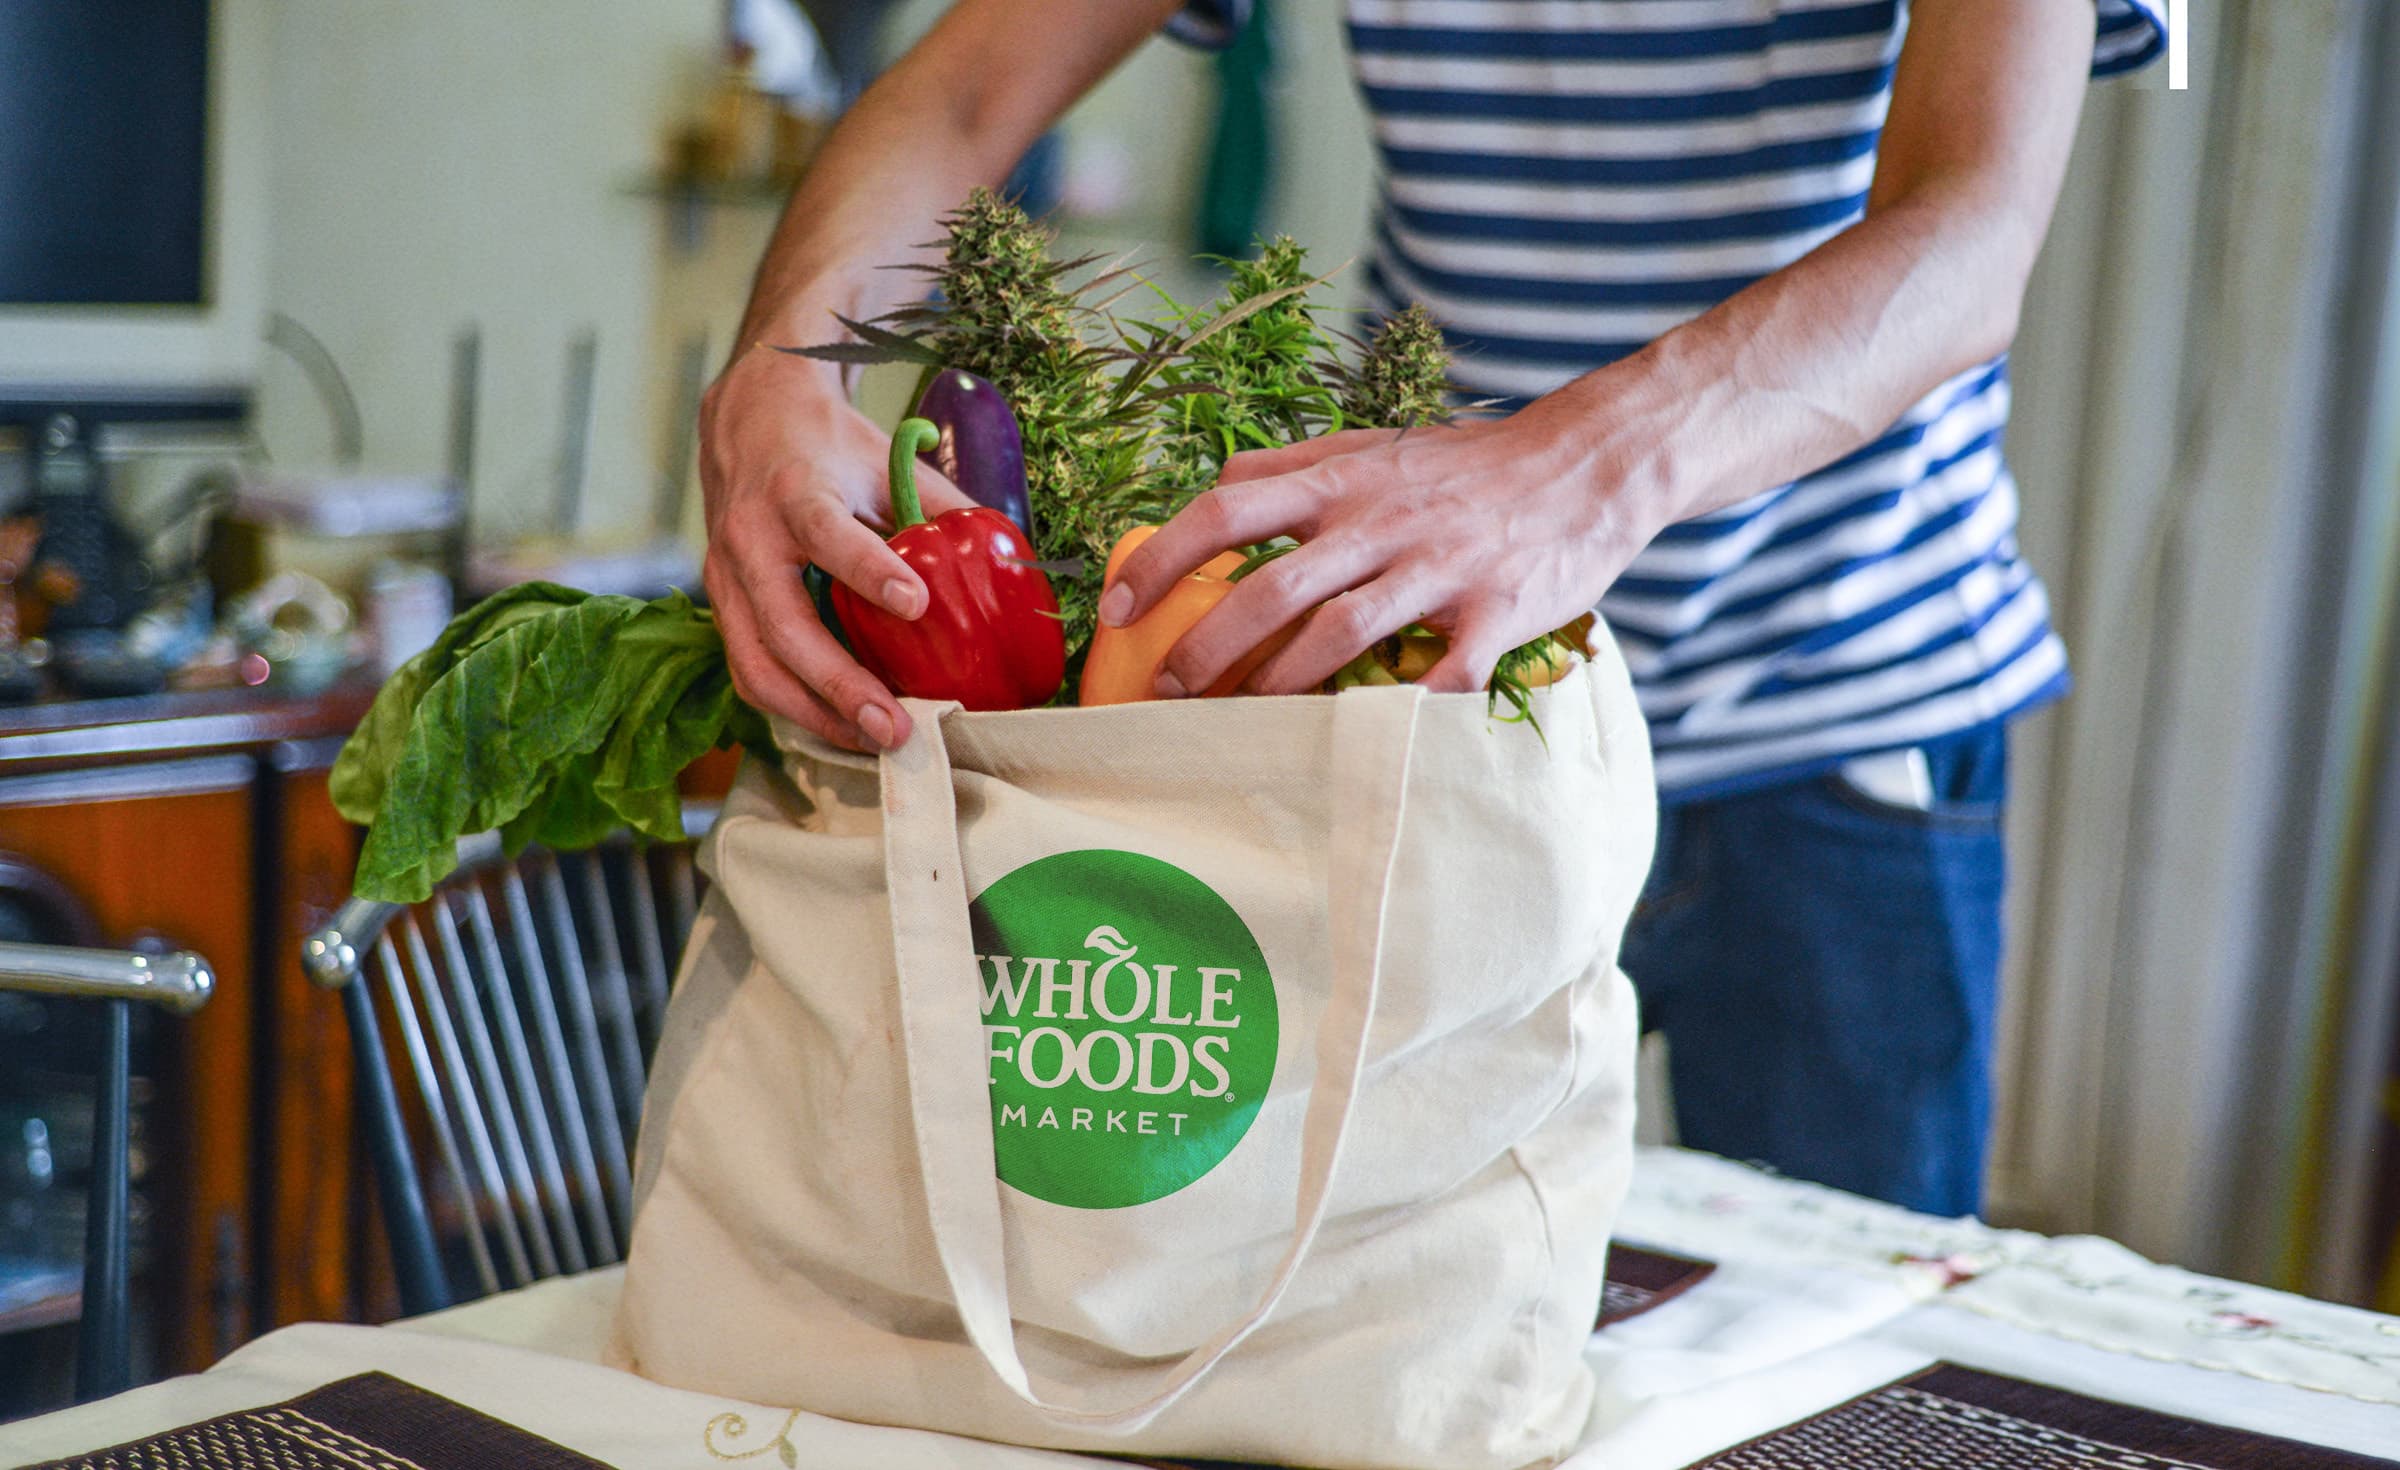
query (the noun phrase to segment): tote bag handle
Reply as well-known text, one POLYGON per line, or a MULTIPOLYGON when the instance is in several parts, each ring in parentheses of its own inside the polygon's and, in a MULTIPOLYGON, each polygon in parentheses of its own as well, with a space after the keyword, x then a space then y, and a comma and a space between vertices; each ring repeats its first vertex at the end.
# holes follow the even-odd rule
POLYGON ((1181 1357, 1140 1370, 1139 1398, 1120 1407, 1093 1409, 1057 1403, 1034 1385, 1018 1352, 1008 1290, 978 982, 943 717, 958 706, 908 701, 916 730, 905 745, 880 757, 887 874, 912 1118, 937 1252, 970 1340, 1008 1389, 1057 1425, 1107 1432, 1137 1432, 1183 1396, 1274 1310, 1318 1238, 1356 1101, 1381 980, 1384 920, 1397 853, 1422 690, 1402 685, 1346 691, 1334 699, 1331 810, 1335 813, 1328 873, 1332 984, 1318 1039, 1316 1078, 1305 1114, 1294 1223, 1290 1244, 1263 1292, 1247 1311, 1181 1357))

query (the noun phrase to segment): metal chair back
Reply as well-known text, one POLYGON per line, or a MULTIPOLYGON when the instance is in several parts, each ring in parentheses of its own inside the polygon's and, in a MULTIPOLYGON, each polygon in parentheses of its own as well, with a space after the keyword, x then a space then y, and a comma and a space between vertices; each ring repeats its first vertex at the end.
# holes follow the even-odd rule
POLYGON ((0 942, 0 990, 93 1000, 105 1008, 100 1053, 95 1062, 96 1092, 80 1320, 76 1345, 76 1396, 79 1403, 105 1397, 131 1387, 129 1146, 131 1006, 142 1002, 187 1016, 205 1004, 214 988, 213 972, 201 957, 184 951, 157 957, 139 952, 0 942))
MULTIPOLYGON (((637 846, 625 840, 575 855, 531 852, 509 861, 491 836, 461 844, 461 866, 426 903, 407 906, 354 901, 303 949, 312 976, 343 993, 362 1117, 404 1310, 409 1315, 621 1260, 631 1227, 631 1159, 648 1067, 677 959, 696 912, 699 885, 688 846, 637 846), (398 1065, 385 1047, 385 1017, 398 1043, 398 1065)), ((714 818, 713 805, 686 810, 686 829, 695 839, 714 818)))

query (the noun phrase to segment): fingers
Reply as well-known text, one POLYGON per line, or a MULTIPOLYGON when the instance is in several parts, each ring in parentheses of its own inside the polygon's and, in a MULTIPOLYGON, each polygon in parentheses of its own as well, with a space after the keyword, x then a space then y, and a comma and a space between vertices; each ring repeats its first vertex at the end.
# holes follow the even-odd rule
POLYGON ((1276 633, 1326 601, 1374 575, 1378 569, 1374 555, 1357 537, 1348 537, 1308 544, 1257 569, 1237 584, 1222 602, 1195 623, 1170 651, 1156 689, 1161 697, 1176 698, 1187 692, 1211 689, 1224 674, 1276 633))
MULTIPOLYGON (((801 581, 801 568, 812 561, 867 600, 905 619, 921 616, 929 602, 922 578, 858 517, 888 507, 886 436, 844 400, 834 379, 795 371, 793 359, 747 351, 737 357, 703 398, 701 458, 710 545, 704 571, 737 689, 750 702, 852 749, 891 748, 907 739, 910 721, 891 692, 848 653, 819 620, 801 581)), ((937 514, 966 503, 954 484, 937 472, 920 466, 917 483, 927 512, 937 514)))
POLYGON ((953 510, 971 507, 978 504, 938 470, 920 459, 916 473, 916 481, 924 515, 929 520, 953 510))
POLYGON ((787 718, 826 739, 851 749, 869 749, 864 736, 853 723, 834 712, 769 655, 756 635, 756 622, 739 587, 723 592, 716 590, 731 578, 711 571, 703 575, 710 588, 711 604, 725 642, 728 665, 736 691, 744 701, 765 712, 787 718))
POLYGON ((906 741, 911 722, 890 691, 841 647, 817 617, 800 583, 797 548, 786 545, 753 551, 734 545, 712 550, 708 580, 738 690, 752 703, 794 720, 837 744, 864 751, 893 748, 906 741))
POLYGON ((1318 498, 1301 476, 1285 476, 1244 485, 1213 489, 1198 496, 1127 558, 1116 580, 1103 597, 1098 610, 1101 621, 1117 627, 1134 620, 1150 609, 1176 582, 1223 552, 1299 530, 1318 498))
POLYGON ((1401 431, 1386 429, 1353 429, 1316 437, 1273 449, 1248 450, 1233 455, 1224 466, 1218 480, 1219 486, 1243 483, 1289 473, 1315 465, 1324 459, 1386 444, 1397 438, 1401 431))
POLYGON ((1335 463, 1347 456, 1389 445, 1402 431, 1356 428, 1278 448, 1244 451, 1228 459, 1214 488, 1194 499, 1152 538, 1132 554, 1098 608, 1101 621, 1118 626, 1140 617, 1181 578, 1222 552, 1290 533, 1305 538, 1311 516, 1339 493, 1355 467, 1335 463))
MULTIPOLYGON (((822 568, 828 575, 897 616, 910 620, 922 615, 929 597, 920 576, 873 530, 859 521, 837 502, 823 496, 781 497, 781 514, 788 541, 797 553, 793 565, 804 559, 822 568)), ((745 585, 758 592, 754 566, 742 560, 742 548, 734 547, 737 563, 743 564, 745 585)))
POLYGON ((1472 615, 1461 620, 1459 627, 1450 635, 1447 653, 1417 683, 1430 692, 1478 692, 1487 688, 1499 657, 1516 645, 1506 641, 1495 619, 1472 615))
POLYGON ((1315 611, 1292 641, 1255 671, 1245 683, 1245 691, 1260 694, 1295 693, 1315 688, 1380 640, 1427 617, 1435 592, 1429 578, 1408 567, 1395 567, 1382 576, 1338 595, 1315 611))

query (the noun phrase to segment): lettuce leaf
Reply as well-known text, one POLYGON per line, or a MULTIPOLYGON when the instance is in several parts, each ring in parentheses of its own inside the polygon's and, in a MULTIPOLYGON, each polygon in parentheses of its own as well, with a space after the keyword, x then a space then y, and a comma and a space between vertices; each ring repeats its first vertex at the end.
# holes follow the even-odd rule
POLYGON ((331 773, 335 803, 345 816, 369 827, 353 887, 364 898, 419 902, 453 869, 458 838, 497 827, 512 854, 535 842, 561 851, 591 846, 623 827, 660 840, 682 836, 678 773, 706 750, 735 742, 764 747, 765 721, 735 696, 714 618, 680 593, 649 602, 534 583, 501 593, 456 618, 435 645, 392 676, 331 773))
POLYGON ((590 594, 548 582, 528 582, 498 592, 453 619, 431 646, 408 661, 387 680, 329 776, 330 795, 342 817, 358 825, 371 825, 382 802, 386 780, 425 692, 467 652, 523 620, 553 608, 582 602, 590 594))

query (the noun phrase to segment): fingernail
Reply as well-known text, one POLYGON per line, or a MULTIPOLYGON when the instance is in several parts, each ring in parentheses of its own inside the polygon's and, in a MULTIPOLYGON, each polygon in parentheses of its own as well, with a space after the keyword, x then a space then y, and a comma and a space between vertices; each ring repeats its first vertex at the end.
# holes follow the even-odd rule
POLYGON ((894 743, 894 724, 888 713, 880 706, 869 704, 861 708, 856 721, 859 728, 875 746, 881 749, 890 749, 894 743))
POLYGON ((1157 696, 1163 699, 1179 699, 1185 697, 1188 691, 1181 681, 1170 671, 1162 670, 1155 681, 1154 690, 1157 696))
POLYGON ((1097 615, 1101 622, 1113 627, 1122 626, 1132 611, 1133 595, 1129 587, 1119 583, 1105 592, 1098 606, 1097 615))
POLYGON ((894 614, 903 618, 912 619, 918 616, 922 609, 922 593, 919 587, 905 579, 895 577, 885 583, 882 590, 882 601, 885 607, 894 614))

